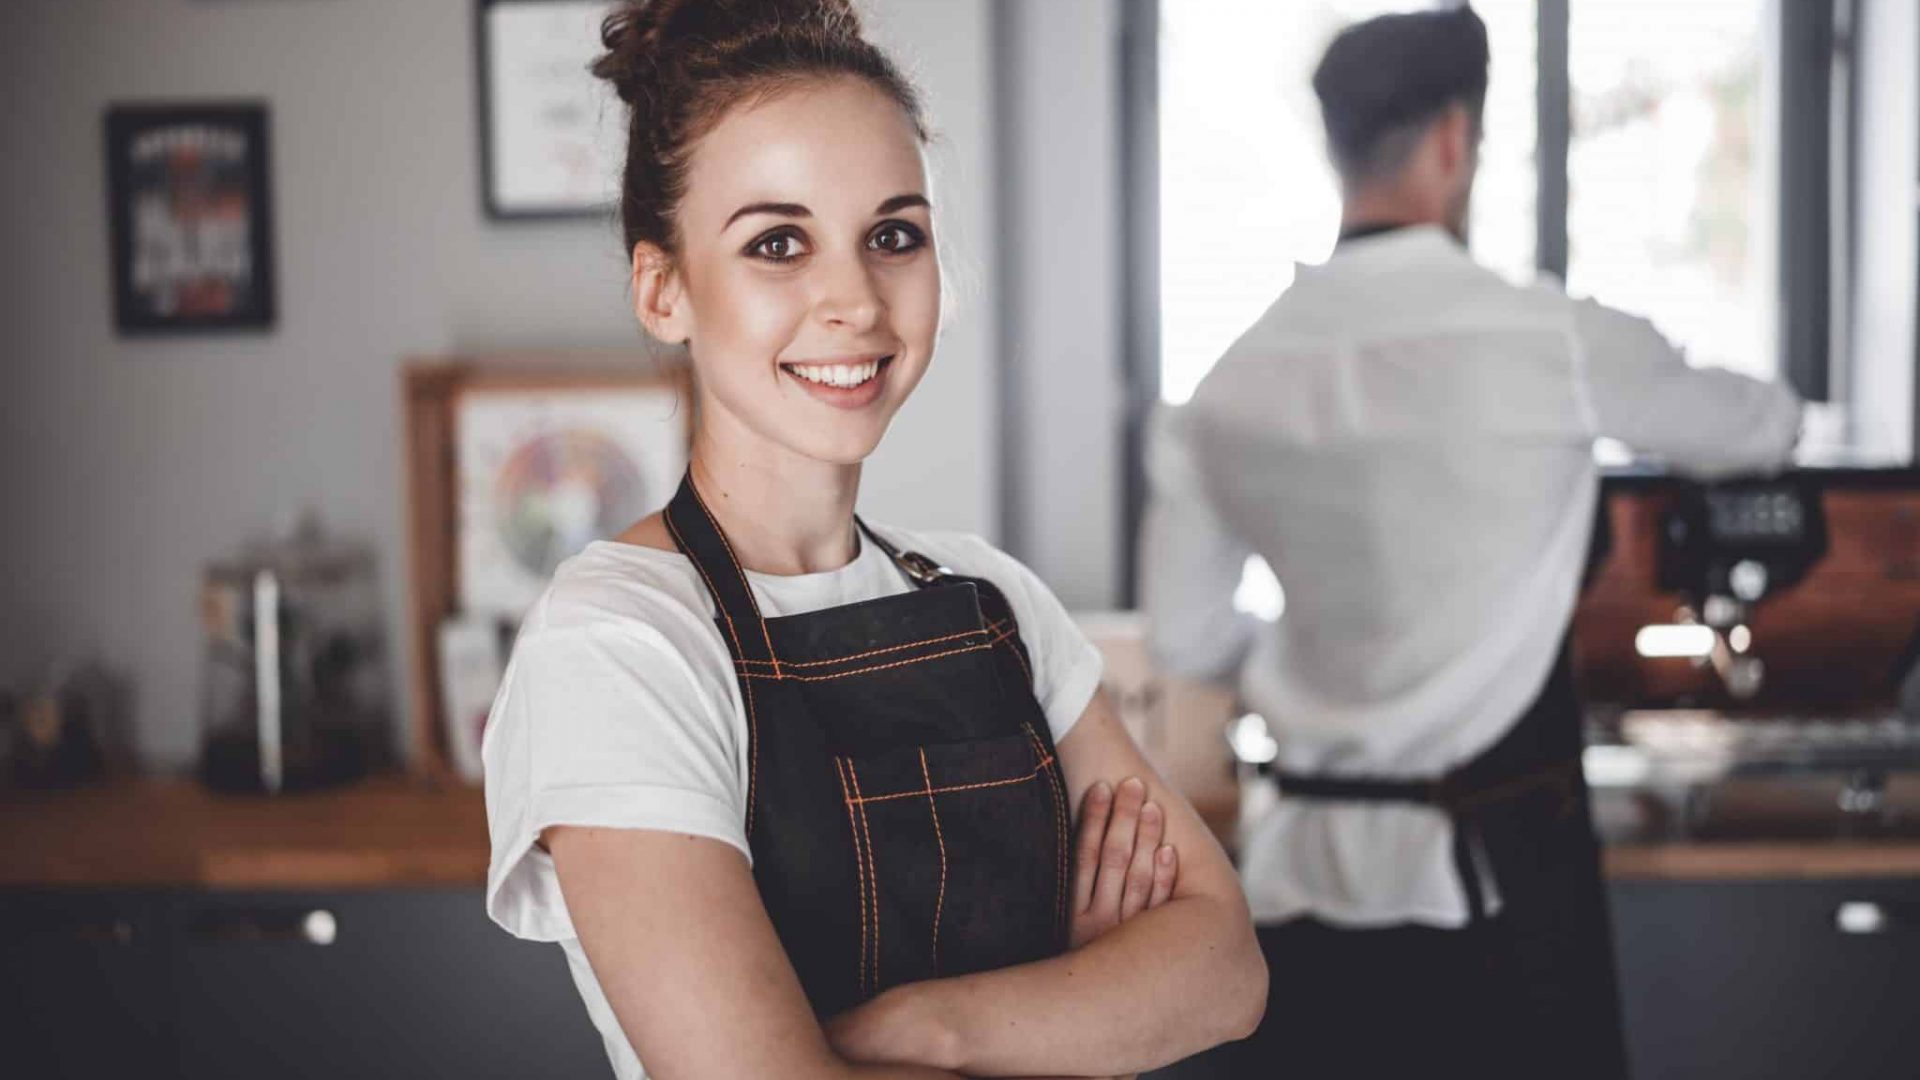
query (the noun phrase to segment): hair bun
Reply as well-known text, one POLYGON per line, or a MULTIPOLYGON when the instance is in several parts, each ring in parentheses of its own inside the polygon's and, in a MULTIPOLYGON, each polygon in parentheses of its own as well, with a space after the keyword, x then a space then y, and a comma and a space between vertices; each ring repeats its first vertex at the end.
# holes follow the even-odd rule
POLYGON ((663 70, 677 65, 694 70, 763 37, 783 35, 813 38, 824 43, 858 41, 862 39, 862 23, 850 0, 631 0, 609 15, 601 26, 601 41, 607 52, 592 65, 592 73, 611 82, 622 100, 631 106, 646 99, 648 85, 661 79, 663 70))
POLYGON ((670 252, 678 246, 672 214, 685 193, 691 146, 736 103, 755 95, 779 93, 806 80, 842 77, 861 79, 899 105, 922 144, 929 138, 917 91, 880 49, 866 39, 852 0, 624 0, 602 21, 601 39, 606 51, 590 66, 593 74, 608 81, 629 108, 626 152, 622 172, 620 212, 628 254, 643 240, 670 252))

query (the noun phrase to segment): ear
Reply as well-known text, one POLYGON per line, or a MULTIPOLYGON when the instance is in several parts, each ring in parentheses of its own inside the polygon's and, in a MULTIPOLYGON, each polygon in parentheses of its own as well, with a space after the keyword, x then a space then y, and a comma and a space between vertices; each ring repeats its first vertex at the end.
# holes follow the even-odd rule
POLYGON ((631 278, 636 316, 650 336, 665 344, 682 344, 690 339, 692 332, 692 312, 686 296, 683 279, 669 255, 657 245, 647 241, 639 241, 633 248, 631 278))
POLYGON ((1455 175, 1469 167, 1473 156, 1475 134, 1474 125, 1471 115, 1465 106, 1457 102, 1448 106, 1442 115, 1437 126, 1440 145, 1440 159, 1448 174, 1455 175))

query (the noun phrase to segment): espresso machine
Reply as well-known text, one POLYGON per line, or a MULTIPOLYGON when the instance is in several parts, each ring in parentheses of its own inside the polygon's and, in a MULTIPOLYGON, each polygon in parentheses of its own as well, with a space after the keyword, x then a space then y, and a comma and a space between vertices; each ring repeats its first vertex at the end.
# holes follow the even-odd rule
POLYGON ((1593 563, 1573 621, 1574 661, 1589 717, 1588 768, 1604 830, 1671 836, 1806 835, 1920 833, 1920 493, 1920 471, 1909 469, 1800 469, 1775 477, 1704 483, 1648 473, 1614 473, 1605 479, 1593 563))

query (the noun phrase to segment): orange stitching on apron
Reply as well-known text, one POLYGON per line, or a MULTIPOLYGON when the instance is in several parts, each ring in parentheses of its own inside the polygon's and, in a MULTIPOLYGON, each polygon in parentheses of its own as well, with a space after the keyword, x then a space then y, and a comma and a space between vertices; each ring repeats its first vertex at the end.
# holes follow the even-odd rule
POLYGON ((942 914, 947 873, 947 856, 937 808, 937 802, 924 749, 919 752, 924 777, 926 781, 926 793, 940 855, 940 875, 932 931, 932 968, 934 976, 938 976, 938 936, 942 914))
POLYGON ((761 672, 743 671, 736 673, 748 679, 765 679, 789 681, 828 681, 888 670, 952 656, 991 649, 1007 637, 1002 637, 979 644, 940 652, 917 658, 861 668, 849 671, 820 675, 797 675, 784 672, 761 672))
POLYGON ((696 489, 694 500, 708 520, 719 537, 740 579, 741 584, 760 624, 771 661, 777 674, 780 668, 780 663, 773 647, 764 616, 760 612, 750 582, 725 533, 698 494, 696 489))
POLYGON ((867 991, 866 957, 868 934, 867 891, 867 878, 866 865, 860 841, 859 829, 855 819, 855 810, 852 793, 848 789, 844 760, 835 756, 834 763, 843 793, 843 800, 849 817, 850 835, 854 848, 858 883, 857 896, 861 927, 861 933, 857 966, 859 992, 864 996, 867 991))
MULTIPOLYGON (((1034 677, 1032 671, 1017 644, 1009 644, 1008 650, 1024 672, 1030 686, 1034 683, 1034 677)), ((1010 640, 1015 632, 1015 628, 1009 628, 1006 632, 994 638, 992 644, 996 645, 1010 640)))
POLYGON ((855 793, 855 802, 863 805, 906 798, 916 798, 939 794, 946 794, 1012 785, 1030 781, 1044 772, 1047 765, 1055 759, 1049 755, 1031 772, 1025 775, 1005 779, 926 789, 916 789, 869 797, 861 797, 856 780, 855 793))
MULTIPOLYGON (((1057 925, 1061 928, 1066 927, 1066 855, 1068 848, 1068 827, 1063 817, 1064 794, 1058 779, 1051 770, 1047 770, 1048 787, 1054 810, 1056 829, 1056 913, 1057 925)), ((1022 728, 1033 745, 1036 753, 1044 757, 1043 769, 1054 759, 1044 753, 1044 746, 1030 724, 1023 721, 1022 728)))
MULTIPOLYGON (((827 666, 854 661, 878 655, 906 650, 916 647, 943 643, 990 632, 984 629, 976 629, 954 634, 931 638, 829 659, 803 662, 781 661, 779 665, 781 669, 795 669, 827 666)), ((773 662, 745 659, 736 661, 736 665, 769 664, 773 662)))
MULTIPOLYGON (((757 758, 758 752, 757 719, 751 682, 743 682, 742 686, 750 728, 750 769, 745 828, 747 835, 751 838, 757 800, 757 758)), ((688 554, 688 559, 699 573, 713 597, 715 606, 725 620, 729 637, 733 644, 733 652, 737 657, 742 651, 737 632, 717 589, 701 563, 688 554)), ((685 554, 691 551, 669 515, 662 514, 662 520, 676 543, 685 554)), ((750 586, 748 592, 751 599, 750 586)))
POLYGON ((867 850, 867 858, 872 868, 869 879, 872 899, 873 917, 872 952, 873 986, 877 990, 881 976, 880 969, 880 943, 881 915, 878 904, 878 878, 877 859, 871 839, 870 826, 861 795, 856 766, 849 757, 846 761, 847 770, 851 779, 855 803, 859 806, 860 823, 867 850))

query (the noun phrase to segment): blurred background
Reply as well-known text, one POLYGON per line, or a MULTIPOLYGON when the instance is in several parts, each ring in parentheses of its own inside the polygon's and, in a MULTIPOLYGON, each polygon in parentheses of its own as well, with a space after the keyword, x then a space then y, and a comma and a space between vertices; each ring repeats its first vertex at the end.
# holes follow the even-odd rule
MULTIPOLYGON (((479 901, 487 854, 475 748, 515 617, 558 559, 663 503, 684 459, 684 389, 636 329, 612 212, 609 106, 581 72, 603 4, 562 0, 11 0, 0 8, 0 261, 0 1031, 0 1073, 27 1076, 604 1076, 605 1059, 555 949, 514 941, 487 924, 479 901)), ((1799 468, 1763 494, 1820 524, 1765 552, 1668 550, 1690 490, 1606 447, 1609 542, 1577 621, 1593 711, 1588 765, 1607 835, 1630 1040, 1638 1076, 1920 1075, 1920 681, 1920 484, 1912 469, 1920 364, 1920 5, 1910 0, 1477 0, 1492 37, 1492 84, 1472 220, 1473 253, 1517 282, 1538 276, 1650 318, 1697 362, 1789 381, 1814 404, 1799 468), (1739 653, 1766 661, 1770 681, 1746 693, 1702 652, 1636 636, 1729 587, 1718 557, 1766 567, 1739 653)), ((1340 204, 1306 78, 1331 35, 1351 20, 1418 5, 1370 0, 865 0, 871 32, 902 59, 930 102, 938 220, 955 296, 935 366, 866 472, 862 511, 874 519, 980 533, 1030 564, 1096 634, 1133 730, 1230 843, 1263 736, 1226 695, 1154 673, 1134 607, 1144 419, 1156 402, 1182 402, 1221 352, 1337 236, 1340 204)), ((1241 603, 1279 617, 1284 593, 1250 563, 1241 603)))

